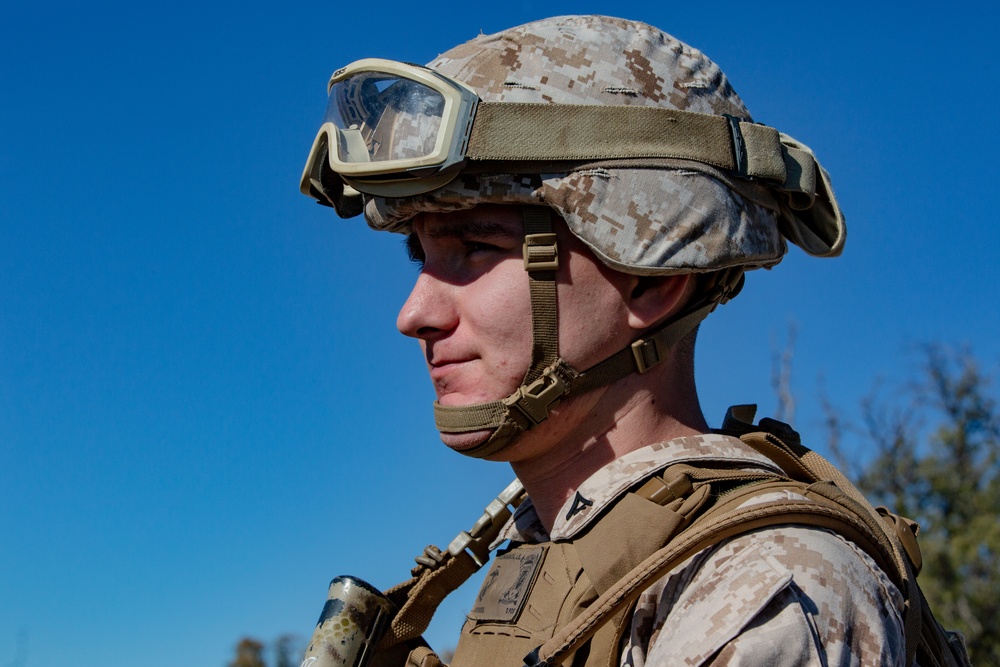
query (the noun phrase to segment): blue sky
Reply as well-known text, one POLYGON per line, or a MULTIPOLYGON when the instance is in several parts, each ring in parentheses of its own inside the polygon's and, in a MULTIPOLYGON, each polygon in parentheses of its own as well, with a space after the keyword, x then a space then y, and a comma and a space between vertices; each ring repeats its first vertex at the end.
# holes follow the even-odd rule
MULTIPOLYGON (((342 221, 297 193, 297 181, 323 107, 326 80, 333 69, 365 56, 422 62, 471 37, 550 15, 597 12, 645 20, 704 50, 720 64, 757 118, 810 144, 830 173, 849 222, 844 257, 817 261, 794 249, 782 265, 750 276, 743 295, 714 314, 702 329, 697 365, 705 412, 716 423, 729 403, 756 401, 771 411, 770 355, 792 320, 798 332, 794 385, 800 399, 797 426, 818 433, 820 385, 843 408, 854 407, 878 377, 900 377, 914 360, 913 346, 930 340, 969 345, 991 371, 998 365, 995 257, 1000 240, 993 199, 1000 172, 993 3, 664 3, 555 2, 350 4, 301 2, 282 10, 269 3, 42 2, 6 6, 0 28, 0 536, 0 665, 164 666, 222 667, 243 634, 270 640, 287 631, 309 635, 332 576, 351 573, 384 588, 405 578, 413 555, 467 527, 511 476, 506 466, 466 460, 438 444, 429 408, 432 394, 416 344, 395 332, 395 314, 416 274, 397 237, 370 232, 360 220, 342 221)), ((428 636, 439 647, 452 642, 469 596, 448 602, 428 636)))

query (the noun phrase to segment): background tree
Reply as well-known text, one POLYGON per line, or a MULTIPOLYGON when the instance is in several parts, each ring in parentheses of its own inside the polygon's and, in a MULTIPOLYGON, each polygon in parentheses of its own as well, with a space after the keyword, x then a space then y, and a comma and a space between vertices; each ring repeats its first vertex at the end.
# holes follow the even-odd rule
POLYGON ((229 663, 228 667, 267 667, 263 659, 264 644, 257 640, 249 637, 245 637, 237 643, 235 650, 236 655, 233 660, 229 663))
POLYGON ((298 635, 292 634, 283 634, 276 639, 273 644, 274 660, 274 667, 298 667, 301 661, 305 648, 303 641, 298 635))
POLYGON ((826 404, 828 442, 840 464, 874 504, 883 504, 919 523, 923 568, 918 579, 935 614, 946 628, 958 630, 965 636, 974 665, 1000 664, 1000 635, 995 630, 1000 624, 1000 413, 991 391, 991 381, 968 350, 957 350, 934 344, 922 349, 916 377, 894 396, 886 398, 881 384, 861 404, 860 426, 847 421, 835 407, 826 404))
POLYGON ((269 645, 254 638, 245 637, 238 642, 235 648, 235 656, 227 667, 266 667, 270 664, 274 667, 299 667, 305 648, 305 643, 299 635, 287 633, 281 635, 269 645), (269 662, 264 659, 268 655, 273 655, 273 662, 269 662))

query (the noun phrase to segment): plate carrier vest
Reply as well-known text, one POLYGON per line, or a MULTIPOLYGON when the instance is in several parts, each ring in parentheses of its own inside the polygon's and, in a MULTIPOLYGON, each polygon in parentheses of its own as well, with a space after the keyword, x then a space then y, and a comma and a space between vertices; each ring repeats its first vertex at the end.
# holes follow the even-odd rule
MULTIPOLYGON (((755 405, 730 407, 719 433, 735 436, 776 463, 786 474, 676 464, 668 467, 615 501, 601 518, 571 540, 541 544, 515 544, 498 555, 465 626, 451 667, 617 667, 621 643, 640 593, 696 553, 736 536, 772 526, 791 524, 826 528, 848 539, 872 557, 903 595, 907 665, 971 667, 961 635, 945 631, 933 616, 915 580, 921 566, 916 523, 868 503, 850 481, 825 459, 802 445, 798 433, 784 423, 764 418, 754 427, 755 405), (811 502, 783 499, 747 504, 753 497, 784 490, 804 496, 811 502), (601 547, 608 543, 623 545, 615 550, 601 547)), ((411 579, 385 592, 399 610, 379 643, 374 665, 395 664, 383 658, 394 654, 409 667, 439 667, 443 664, 420 637, 439 603, 489 560, 490 545, 525 496, 517 480, 492 502, 472 529, 460 534, 444 553, 431 545, 418 560, 411 579)))

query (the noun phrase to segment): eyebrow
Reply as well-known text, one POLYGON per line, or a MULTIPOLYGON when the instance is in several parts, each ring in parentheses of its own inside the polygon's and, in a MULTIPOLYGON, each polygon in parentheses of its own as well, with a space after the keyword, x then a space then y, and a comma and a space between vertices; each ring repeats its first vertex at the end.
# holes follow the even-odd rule
MULTIPOLYGON (((519 238, 523 235, 523 226, 502 222, 492 219, 488 216, 479 216, 474 219, 464 218, 443 222, 423 231, 429 237, 436 240, 455 240, 464 241, 469 239, 498 237, 519 238)), ((404 243, 409 260, 416 263, 422 263, 425 258, 423 249, 417 234, 411 231, 404 243)))
POLYGON ((436 225, 425 231, 429 237, 435 239, 457 239, 461 240, 473 237, 492 237, 501 236, 510 237, 519 236, 523 233, 520 227, 514 228, 512 225, 493 220, 479 218, 471 220, 468 219, 436 225))

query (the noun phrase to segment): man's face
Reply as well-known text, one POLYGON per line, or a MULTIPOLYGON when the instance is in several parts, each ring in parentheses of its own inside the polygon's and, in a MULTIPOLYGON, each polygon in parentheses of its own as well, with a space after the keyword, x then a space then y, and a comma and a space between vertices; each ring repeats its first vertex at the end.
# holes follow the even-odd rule
MULTIPOLYGON (((481 205, 467 211, 421 214, 414 220, 409 245, 412 256, 423 264, 417 282, 397 318, 399 331, 420 340, 439 403, 450 406, 476 404, 500 399, 517 390, 530 363, 532 343, 531 310, 527 273, 522 262, 523 224, 520 206, 481 205)), ((607 268, 553 215, 559 245, 560 265, 557 275, 560 356, 582 371, 628 344, 635 332, 627 326, 628 314, 624 298, 635 279, 607 268)), ((460 450, 484 441, 489 432, 441 435, 446 444, 460 450)), ((568 400, 541 429, 550 430, 559 416, 568 419, 568 400)))

